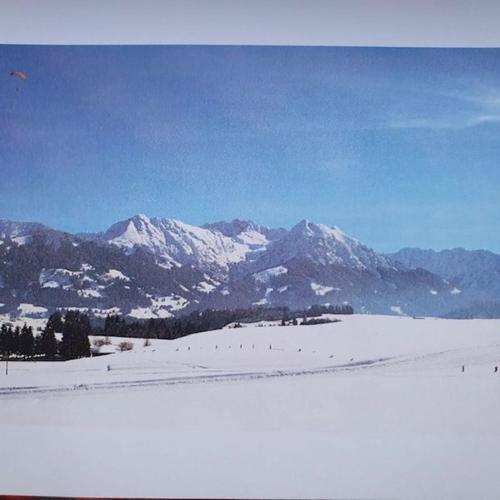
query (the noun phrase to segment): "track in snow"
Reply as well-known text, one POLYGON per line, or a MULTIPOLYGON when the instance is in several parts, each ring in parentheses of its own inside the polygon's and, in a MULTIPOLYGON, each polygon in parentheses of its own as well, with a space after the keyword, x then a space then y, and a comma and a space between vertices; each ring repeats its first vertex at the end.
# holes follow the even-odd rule
MULTIPOLYGON (((58 385, 6 387, 0 388, 0 399, 5 398, 27 397, 35 395, 48 395, 103 390, 115 390, 186 384, 244 381, 285 377, 323 374, 367 369, 381 367, 396 367, 415 362, 420 363, 445 356, 454 357, 463 353, 470 352, 470 348, 458 348, 413 356, 405 355, 364 360, 338 365, 311 368, 234 372, 197 375, 172 376, 135 380, 127 380, 108 382, 99 382, 65 385, 58 385)), ((481 349, 490 349, 494 346, 481 346, 481 349)))
POLYGON ((209 383, 231 381, 240 381, 295 376, 322 374, 359 369, 383 365, 389 362, 394 358, 377 358, 379 359, 360 361, 346 364, 307 369, 292 369, 265 371, 237 372, 224 374, 198 375, 156 378, 152 379, 105 382, 66 385, 5 387, 0 389, 0 398, 13 397, 23 397, 35 395, 68 393, 79 391, 107 390, 184 384, 199 383, 209 383))

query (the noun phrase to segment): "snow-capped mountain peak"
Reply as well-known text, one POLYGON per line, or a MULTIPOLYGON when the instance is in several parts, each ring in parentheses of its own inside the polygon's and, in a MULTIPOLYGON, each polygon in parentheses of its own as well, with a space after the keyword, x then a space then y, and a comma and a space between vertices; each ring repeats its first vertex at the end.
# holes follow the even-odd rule
POLYGON ((136 246, 145 246, 151 248, 157 247, 165 244, 165 239, 163 235, 147 216, 140 214, 126 220, 118 222, 110 227, 104 234, 103 238, 109 242, 120 247, 131 250, 136 246))
POLYGON ((391 265, 388 260, 349 236, 336 226, 331 227, 321 224, 317 224, 304 219, 291 229, 289 233, 277 246, 292 252, 289 258, 300 256, 316 261, 323 265, 338 264, 353 268, 375 270, 379 267, 387 267, 391 265))
POLYGON ((175 219, 163 218, 150 218, 144 215, 137 215, 127 220, 119 222, 111 227, 104 235, 104 239, 114 245, 121 247, 130 253, 139 248, 149 251, 157 257, 159 263, 167 267, 179 267, 185 265, 191 265, 204 269, 227 269, 229 265, 233 264, 245 259, 246 254, 250 251, 250 246, 244 242, 224 235, 221 232, 188 224, 175 219))
POLYGON ((323 224, 314 223, 306 219, 303 219, 291 229, 290 233, 298 234, 309 237, 332 238, 340 242, 347 244, 350 242, 358 244, 357 240, 346 235, 341 229, 336 226, 331 227, 323 224))
POLYGON ((160 264, 166 267, 177 267, 188 265, 201 269, 214 271, 218 269, 226 271, 232 266, 243 261, 248 261, 252 267, 275 266, 295 258, 304 258, 322 265, 341 265, 356 269, 367 269, 375 272, 380 267, 387 267, 391 265, 388 259, 376 253, 345 233, 338 227, 314 223, 306 219, 302 220, 289 231, 283 230, 274 230, 258 225, 253 222, 236 219, 230 222, 219 222, 199 227, 169 218, 151 218, 141 214, 113 225, 104 235, 104 239, 131 254, 138 248, 151 252, 158 260, 160 264))

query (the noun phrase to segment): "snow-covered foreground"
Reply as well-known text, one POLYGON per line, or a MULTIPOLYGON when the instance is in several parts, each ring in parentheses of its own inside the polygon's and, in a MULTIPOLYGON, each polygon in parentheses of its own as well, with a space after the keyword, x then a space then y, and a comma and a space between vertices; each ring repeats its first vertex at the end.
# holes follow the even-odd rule
POLYGON ((500 366, 500 320, 461 321, 357 315, 343 317, 341 323, 300 327, 252 327, 199 334, 174 341, 153 341, 149 348, 137 339, 133 351, 62 363, 10 363, 9 375, 0 374, 0 426, 3 449, 0 460, 1 493, 58 495, 208 497, 499 498, 500 410, 500 366))

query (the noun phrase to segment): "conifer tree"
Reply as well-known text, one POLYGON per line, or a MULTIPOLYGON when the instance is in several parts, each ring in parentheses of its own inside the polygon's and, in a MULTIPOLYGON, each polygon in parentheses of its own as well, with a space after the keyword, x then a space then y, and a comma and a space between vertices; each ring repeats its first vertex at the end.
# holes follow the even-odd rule
POLYGON ((52 313, 49 318, 47 322, 47 326, 55 333, 61 333, 63 330, 63 325, 64 327, 62 316, 60 311, 55 311, 57 312, 52 313))
POLYGON ((90 344, 88 336, 91 332, 90 322, 88 316, 77 311, 68 311, 65 316, 63 328, 63 336, 61 346, 61 355, 66 359, 73 359, 83 357, 90 356, 90 344))
POLYGON ((9 345, 8 347, 9 342, 7 325, 3 324, 2 325, 0 329, 0 356, 4 357, 8 357, 9 353, 9 345))
POLYGON ((40 346, 41 354, 45 355, 47 358, 51 359, 55 357, 57 353, 57 341, 55 335, 54 323, 49 320, 46 326, 41 335, 40 340, 40 346))
POLYGON ((21 332, 18 338, 19 340, 19 344, 18 353, 26 358, 33 356, 34 352, 34 338, 32 330, 32 327, 28 327, 25 323, 21 330, 21 332))
POLYGON ((34 352, 35 356, 38 356, 43 354, 42 349, 42 336, 41 334, 39 335, 35 335, 34 338, 34 352))
POLYGON ((11 354, 15 353, 16 346, 15 341, 15 334, 13 328, 9 325, 6 330, 6 340, 5 338, 6 354, 9 358, 11 354))
POLYGON ((11 339, 11 353, 14 354, 20 354, 20 344, 21 328, 17 325, 13 331, 13 333, 11 339))

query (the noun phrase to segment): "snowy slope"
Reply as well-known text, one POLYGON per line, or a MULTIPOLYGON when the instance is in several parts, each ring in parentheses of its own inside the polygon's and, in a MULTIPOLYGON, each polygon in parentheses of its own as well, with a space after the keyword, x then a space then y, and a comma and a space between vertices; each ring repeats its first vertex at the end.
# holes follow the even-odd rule
POLYGON ((0 386, 19 387, 51 384, 72 388, 74 384, 117 382, 133 384, 142 380, 149 381, 153 374, 155 384, 183 377, 210 376, 214 374, 244 377, 248 374, 275 375, 277 370, 314 373, 319 370, 358 369, 379 366, 401 366, 441 356, 454 359, 457 367, 462 364, 458 358, 469 359, 468 363, 481 363, 480 358, 492 364, 500 352, 500 320, 450 320, 430 318, 418 319, 368 315, 339 316, 341 322, 310 326, 247 326, 243 328, 224 329, 192 335, 175 340, 151 340, 151 346, 144 347, 144 339, 131 339, 111 338, 112 346, 104 348, 106 352, 116 352, 111 356, 103 356, 92 359, 82 359, 64 363, 32 362, 14 364, 10 376, 0 378, 0 386), (124 340, 134 343, 134 350, 124 353, 117 352, 117 345, 124 340), (109 364, 112 372, 105 370, 109 364))
POLYGON ((200 334, 173 341, 154 341, 150 347, 135 339, 134 351, 63 363, 11 363, 9 377, 0 376, 0 422, 3 445, 8 452, 1 461, 0 478, 3 490, 13 494, 25 494, 132 497, 355 498, 497 499, 500 485, 497 456, 500 452, 500 373, 494 373, 494 366, 500 365, 500 321, 437 320, 355 315, 335 324, 300 327, 251 327, 200 334))

